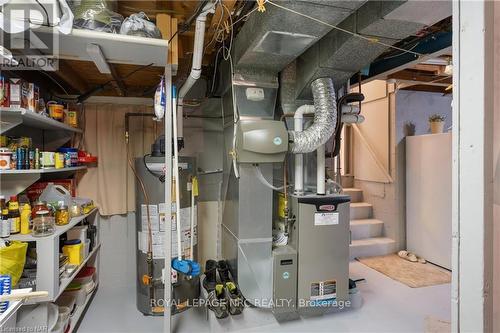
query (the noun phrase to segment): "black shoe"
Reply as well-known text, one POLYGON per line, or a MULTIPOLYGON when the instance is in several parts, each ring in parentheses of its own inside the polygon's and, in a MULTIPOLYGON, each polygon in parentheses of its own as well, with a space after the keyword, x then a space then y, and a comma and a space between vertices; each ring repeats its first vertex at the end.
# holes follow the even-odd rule
POLYGON ((220 319, 224 318, 228 316, 228 308, 225 295, 224 294, 224 289, 222 285, 217 283, 217 262, 213 260, 207 260, 205 267, 205 277, 203 281, 203 286, 208 293, 207 300, 207 305, 210 310, 213 311, 216 318, 220 319))
POLYGON ((228 265, 225 260, 220 260, 217 265, 217 270, 221 281, 223 286, 225 297, 229 306, 229 313, 232 315, 237 315, 241 314, 244 308, 244 299, 237 285, 231 276, 228 265))

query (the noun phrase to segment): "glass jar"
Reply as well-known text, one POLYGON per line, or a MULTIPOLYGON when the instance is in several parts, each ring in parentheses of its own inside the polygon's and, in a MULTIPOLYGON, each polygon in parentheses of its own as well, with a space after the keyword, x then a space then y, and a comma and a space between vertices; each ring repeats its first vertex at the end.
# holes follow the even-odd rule
POLYGON ((57 208, 55 215, 55 222, 57 226, 65 225, 69 223, 70 217, 69 213, 68 206, 62 205, 57 208))
POLYGON ((50 215, 48 210, 41 210, 36 213, 36 217, 33 220, 33 228, 32 233, 34 237, 40 237, 52 235, 55 231, 55 218, 50 215))
POLYGON ((70 217, 76 217, 82 215, 81 209, 79 205, 75 203, 73 203, 70 208, 70 217))
POLYGON ((38 211, 48 211, 48 208, 46 202, 42 201, 39 201, 35 203, 32 209, 32 214, 31 212, 32 219, 36 218, 36 215, 38 211))

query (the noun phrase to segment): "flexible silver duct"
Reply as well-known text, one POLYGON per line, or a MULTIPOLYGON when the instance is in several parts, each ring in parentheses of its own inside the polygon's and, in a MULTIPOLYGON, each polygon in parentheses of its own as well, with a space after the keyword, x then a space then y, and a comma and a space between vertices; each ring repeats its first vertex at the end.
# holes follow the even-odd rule
POLYGON ((330 78, 317 78, 311 85, 313 95, 315 112, 313 124, 304 131, 300 132, 290 131, 289 133, 292 143, 290 146, 290 151, 296 154, 313 152, 321 145, 325 144, 332 135, 334 130, 337 119, 337 112, 335 92, 332 79, 330 78))

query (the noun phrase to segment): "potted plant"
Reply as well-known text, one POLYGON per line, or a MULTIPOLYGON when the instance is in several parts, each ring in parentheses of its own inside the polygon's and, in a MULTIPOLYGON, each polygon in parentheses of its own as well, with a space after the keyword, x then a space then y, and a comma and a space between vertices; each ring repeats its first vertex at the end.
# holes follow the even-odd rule
POLYGON ((445 116, 438 114, 434 114, 429 117, 429 121, 431 133, 434 134, 438 134, 443 133, 444 130, 445 116))

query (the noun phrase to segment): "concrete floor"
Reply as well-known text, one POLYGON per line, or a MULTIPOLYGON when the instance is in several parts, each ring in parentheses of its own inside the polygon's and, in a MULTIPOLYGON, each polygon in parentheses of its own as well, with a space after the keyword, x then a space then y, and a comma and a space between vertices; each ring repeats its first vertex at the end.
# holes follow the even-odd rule
MULTIPOLYGON (((341 332, 425 332, 425 318, 429 316, 438 319, 449 321, 451 315, 450 284, 421 288, 410 288, 383 275, 356 261, 350 264, 351 279, 365 278, 366 282, 357 284, 362 293, 363 303, 361 308, 322 316, 281 323, 276 322, 269 312, 257 309, 245 309, 244 316, 228 318, 220 322, 214 319, 207 322, 203 309, 192 309, 174 317, 173 332, 217 332, 221 331, 232 332, 341 332)), ((118 332, 162 332, 163 317, 145 317, 135 309, 135 285, 120 288, 107 285, 100 287, 78 330, 79 333, 118 332)))

